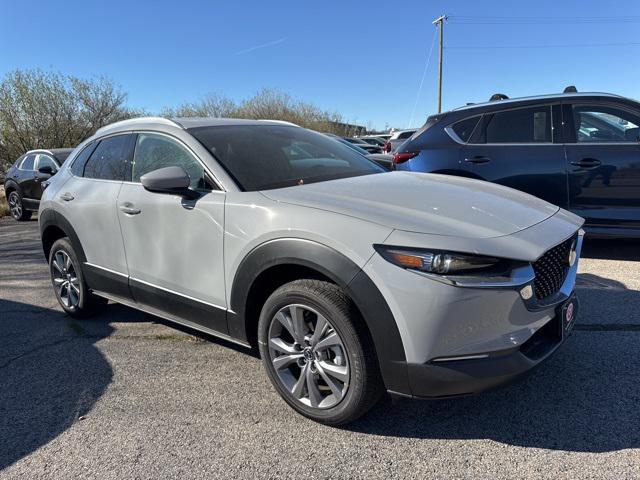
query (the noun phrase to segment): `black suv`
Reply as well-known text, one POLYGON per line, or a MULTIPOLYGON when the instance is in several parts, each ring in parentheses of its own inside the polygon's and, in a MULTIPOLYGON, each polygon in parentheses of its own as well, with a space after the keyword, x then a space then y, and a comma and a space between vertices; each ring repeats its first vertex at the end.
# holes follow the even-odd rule
POLYGON ((564 93, 554 95, 509 99, 502 95, 491 97, 498 99, 481 104, 474 104, 429 117, 424 126, 399 148, 394 158, 394 169, 449 174, 475 178, 502 184, 531 194, 570 210, 586 219, 587 232, 594 235, 640 237, 640 103, 620 96, 601 93, 564 93))
POLYGON ((60 167, 73 150, 72 148, 58 148, 47 150, 32 150, 19 157, 8 171, 4 182, 5 194, 7 198, 11 214, 15 220, 27 220, 31 217, 32 211, 37 211, 44 186, 42 184, 58 171, 60 167))

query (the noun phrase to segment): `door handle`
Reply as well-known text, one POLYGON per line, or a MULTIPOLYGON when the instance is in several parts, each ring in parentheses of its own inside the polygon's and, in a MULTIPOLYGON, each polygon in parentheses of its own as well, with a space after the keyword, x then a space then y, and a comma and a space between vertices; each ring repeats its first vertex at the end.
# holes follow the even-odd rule
POLYGON ((141 210, 135 207, 132 203, 128 202, 126 202, 119 207, 122 212, 129 215, 136 215, 142 212, 141 211, 141 210))
POLYGON ((482 164, 490 162, 490 158, 485 156, 473 156, 475 157, 465 158, 464 161, 468 163, 478 164, 482 164))
POLYGON ((70 193, 68 192, 64 192, 66 193, 61 194, 59 198, 64 201, 70 201, 74 200, 75 197, 70 193))
POLYGON ((601 165, 601 161, 598 160, 594 158, 583 158, 583 159, 575 161, 570 162, 572 165, 587 169, 590 168, 594 168, 600 165, 601 165))

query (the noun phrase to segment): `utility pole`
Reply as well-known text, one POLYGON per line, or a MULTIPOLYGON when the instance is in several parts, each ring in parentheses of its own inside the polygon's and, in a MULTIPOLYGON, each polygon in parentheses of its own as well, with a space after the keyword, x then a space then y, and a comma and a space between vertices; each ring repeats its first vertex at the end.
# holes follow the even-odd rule
POLYGON ((447 19, 447 15, 443 15, 433 21, 432 24, 437 25, 439 29, 439 64, 438 87, 438 113, 442 112, 441 111, 442 103, 442 84, 443 62, 443 29, 444 23, 447 19))

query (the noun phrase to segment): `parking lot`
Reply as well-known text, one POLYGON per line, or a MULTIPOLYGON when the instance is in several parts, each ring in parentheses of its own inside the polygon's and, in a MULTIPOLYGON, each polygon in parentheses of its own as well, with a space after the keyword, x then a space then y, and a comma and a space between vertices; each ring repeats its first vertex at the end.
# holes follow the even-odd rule
POLYGON ((634 242, 586 240, 577 287, 582 306, 574 334, 550 361, 520 382, 489 394, 446 401, 382 403, 363 419, 342 429, 323 426, 293 414, 272 388, 256 355, 216 339, 170 328, 154 317, 112 303, 96 320, 76 321, 63 314, 54 297, 40 246, 36 221, 19 223, 7 218, 0 220, 0 474, 0 478, 213 478, 217 477, 256 478, 640 478, 640 250, 634 242))

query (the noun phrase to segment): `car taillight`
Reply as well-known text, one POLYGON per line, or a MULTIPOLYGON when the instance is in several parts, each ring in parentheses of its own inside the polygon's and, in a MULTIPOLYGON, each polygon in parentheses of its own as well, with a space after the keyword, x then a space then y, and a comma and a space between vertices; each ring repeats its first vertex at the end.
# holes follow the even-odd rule
POLYGON ((413 158, 418 155, 419 152, 399 152, 394 154, 393 159, 393 164, 395 165, 406 162, 407 161, 413 158))

